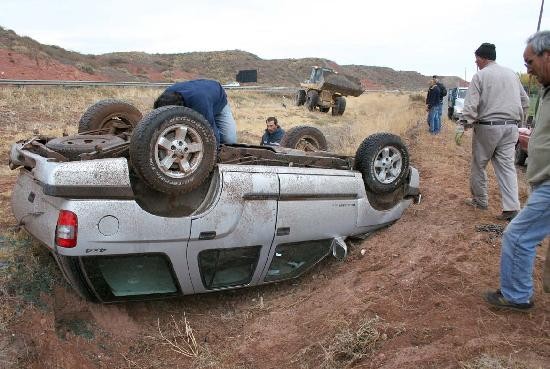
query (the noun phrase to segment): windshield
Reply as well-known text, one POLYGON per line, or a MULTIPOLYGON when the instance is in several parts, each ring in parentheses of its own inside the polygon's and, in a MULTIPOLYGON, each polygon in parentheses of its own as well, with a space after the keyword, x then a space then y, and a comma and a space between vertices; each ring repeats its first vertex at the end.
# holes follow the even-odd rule
POLYGON ((458 90, 458 94, 457 98, 461 98, 464 99, 468 90, 466 89, 460 89, 458 90))

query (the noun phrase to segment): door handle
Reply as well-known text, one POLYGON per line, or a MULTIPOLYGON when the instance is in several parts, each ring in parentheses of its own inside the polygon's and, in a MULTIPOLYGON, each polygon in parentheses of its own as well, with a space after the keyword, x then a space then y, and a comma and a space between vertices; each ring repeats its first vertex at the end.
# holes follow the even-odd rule
POLYGON ((210 240, 215 238, 216 236, 216 232, 214 231, 207 231, 205 232, 201 232, 199 235, 199 240, 210 240))
POLYGON ((289 235, 290 233, 290 227, 279 227, 276 232, 276 236, 282 236, 289 235))

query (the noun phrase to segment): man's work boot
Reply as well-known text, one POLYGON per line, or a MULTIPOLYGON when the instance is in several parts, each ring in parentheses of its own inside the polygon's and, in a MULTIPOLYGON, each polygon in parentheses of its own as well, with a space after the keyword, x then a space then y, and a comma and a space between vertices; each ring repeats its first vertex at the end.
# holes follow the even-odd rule
POLYGON ((510 221, 518 214, 518 211, 504 211, 500 214, 495 217, 499 220, 503 220, 510 221))
POLYGON ((506 309, 518 311, 523 312, 529 311, 535 305, 531 298, 527 303, 516 303, 510 302, 506 300, 499 289, 495 290, 491 290, 487 291, 483 294, 484 299, 490 306, 501 309, 506 309))
POLYGON ((464 202, 465 204, 470 206, 476 208, 483 210, 487 210, 489 206, 478 203, 475 199, 471 198, 464 200, 464 202))

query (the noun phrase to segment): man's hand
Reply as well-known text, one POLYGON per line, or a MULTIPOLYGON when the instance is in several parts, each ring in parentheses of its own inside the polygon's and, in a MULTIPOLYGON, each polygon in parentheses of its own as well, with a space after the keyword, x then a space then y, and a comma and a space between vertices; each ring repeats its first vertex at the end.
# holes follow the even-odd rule
POLYGON ((473 125, 472 123, 468 123, 468 121, 464 119, 460 119, 458 122, 458 124, 462 126, 464 131, 468 130, 468 129, 473 127, 473 125))
POLYGON ((462 138, 464 134, 464 129, 465 131, 464 125, 459 121, 460 122, 456 125, 455 132, 455 141, 456 145, 460 146, 462 141, 462 138))

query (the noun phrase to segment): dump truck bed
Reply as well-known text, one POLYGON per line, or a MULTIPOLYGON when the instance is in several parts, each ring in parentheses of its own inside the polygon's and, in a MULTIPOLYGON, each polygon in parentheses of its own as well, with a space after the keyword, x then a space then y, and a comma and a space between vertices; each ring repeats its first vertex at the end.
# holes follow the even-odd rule
POLYGON ((330 73, 324 73, 322 78, 319 82, 315 83, 311 83, 307 82, 301 84, 302 88, 321 90, 328 90, 337 93, 341 94, 343 96, 352 96, 356 97, 361 95, 363 93, 363 89, 358 81, 353 81, 351 77, 340 74, 330 73))

